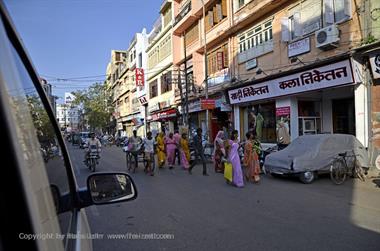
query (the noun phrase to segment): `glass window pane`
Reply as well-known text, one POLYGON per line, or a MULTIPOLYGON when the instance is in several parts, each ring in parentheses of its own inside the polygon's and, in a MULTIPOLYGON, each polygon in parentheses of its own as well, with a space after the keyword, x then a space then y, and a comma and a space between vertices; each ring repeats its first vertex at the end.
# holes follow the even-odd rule
MULTIPOLYGON (((17 125, 17 135, 18 143, 23 150, 24 154, 20 156, 27 164, 31 172, 38 173, 39 175, 30 179, 32 188, 37 197, 37 200, 45 203, 39 204, 39 209, 45 212, 46 221, 53 219, 53 215, 49 215, 49 203, 57 207, 59 198, 66 194, 70 195, 69 179, 63 158, 61 152, 61 147, 58 141, 57 137, 61 132, 55 130, 52 124, 57 122, 51 120, 47 112, 47 107, 42 101, 35 86, 17 52, 10 43, 13 62, 7 62, 13 64, 12 72, 7 72, 7 74, 15 74, 16 77, 12 78, 12 81, 4 81, 8 96, 8 100, 12 106, 13 111, 12 116, 17 125), (52 201, 49 201, 44 198, 45 189, 50 189, 52 201), (50 185, 48 188, 42 187, 46 182, 50 185), (43 175, 46 173, 41 168, 45 169, 47 176, 43 175)), ((56 214, 61 232, 65 234, 69 231, 69 223, 73 212, 65 212, 67 213, 56 214)), ((69 196, 69 203, 71 197, 69 196)))

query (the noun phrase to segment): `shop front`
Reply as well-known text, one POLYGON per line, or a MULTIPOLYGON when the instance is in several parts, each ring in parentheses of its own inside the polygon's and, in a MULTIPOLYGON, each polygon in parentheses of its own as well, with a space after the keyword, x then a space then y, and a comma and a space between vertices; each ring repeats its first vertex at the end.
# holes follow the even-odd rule
POLYGON ((152 113, 148 118, 149 127, 150 131, 155 132, 165 131, 166 132, 174 132, 174 130, 178 128, 178 124, 177 120, 178 114, 177 109, 173 108, 169 108, 165 110, 162 110, 152 113))
MULTIPOLYGON (((209 100, 212 101, 212 106, 208 106, 209 110, 209 119, 210 139, 213 140, 219 130, 227 130, 231 126, 232 120, 232 107, 228 104, 224 95, 222 96, 218 95, 210 98, 209 100)), ((194 100, 189 103, 189 121, 192 132, 197 128, 201 128, 204 133, 206 133, 206 121, 207 123, 205 107, 202 107, 202 101, 198 99, 199 100, 194 100)))
POLYGON ((353 71, 353 60, 345 59, 340 61, 318 66, 305 68, 295 73, 257 83, 251 84, 228 90, 229 102, 233 105, 235 126, 240 132, 241 137, 247 130, 252 132, 264 143, 276 143, 280 141, 279 132, 282 139, 288 137, 291 141, 301 135, 325 133, 341 133, 354 135, 365 145, 367 136, 366 121, 367 112, 366 93, 366 87, 360 83, 356 83, 353 71))

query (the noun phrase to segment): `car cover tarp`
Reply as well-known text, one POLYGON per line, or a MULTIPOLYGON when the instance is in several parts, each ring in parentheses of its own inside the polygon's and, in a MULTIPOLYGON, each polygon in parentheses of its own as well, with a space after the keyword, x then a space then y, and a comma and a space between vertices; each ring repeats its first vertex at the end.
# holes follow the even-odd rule
POLYGON ((316 135, 307 135, 301 136, 294 140, 289 146, 282 150, 268 155, 265 161, 265 166, 271 168, 288 169, 290 172, 292 161, 293 163, 293 172, 299 172, 320 170, 329 168, 330 165, 338 153, 348 152, 348 155, 357 154, 357 159, 361 166, 368 167, 368 155, 365 148, 357 139, 357 138, 351 135, 341 134, 318 134, 316 135))

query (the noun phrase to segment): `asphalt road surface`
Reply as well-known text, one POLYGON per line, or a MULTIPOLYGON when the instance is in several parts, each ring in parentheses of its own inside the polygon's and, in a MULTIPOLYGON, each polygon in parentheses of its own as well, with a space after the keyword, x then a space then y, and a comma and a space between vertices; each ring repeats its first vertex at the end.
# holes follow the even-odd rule
MULTIPOLYGON (((172 170, 166 169, 158 170, 153 177, 145 175, 141 167, 132 176, 138 188, 138 198, 134 201, 117 204, 88 207, 87 212, 92 233, 104 234, 102 238, 93 239, 94 250, 227 250, 356 250, 380 250, 380 178, 372 178, 363 183, 358 180, 349 180, 339 186, 333 184, 328 177, 321 177, 312 184, 305 185, 294 179, 280 179, 262 175, 260 184, 246 184, 244 188, 236 188, 226 184, 222 174, 216 174, 208 164, 209 176, 203 176, 201 166, 194 167, 193 176, 178 167, 172 170)), ((119 147, 112 147, 103 148, 101 161, 96 171, 126 171, 124 154, 119 147)), ((91 173, 83 164, 83 150, 69 146, 79 184, 85 185, 86 177, 91 173)))

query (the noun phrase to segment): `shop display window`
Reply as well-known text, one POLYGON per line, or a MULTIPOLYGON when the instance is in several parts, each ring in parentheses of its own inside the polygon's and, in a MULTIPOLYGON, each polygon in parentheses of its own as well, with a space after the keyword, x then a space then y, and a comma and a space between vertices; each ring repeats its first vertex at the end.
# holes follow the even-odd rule
POLYGON ((274 102, 269 102, 271 103, 266 103, 258 105, 254 105, 247 107, 248 117, 248 130, 254 133, 258 139, 262 142, 267 143, 276 143, 276 108, 274 102))

